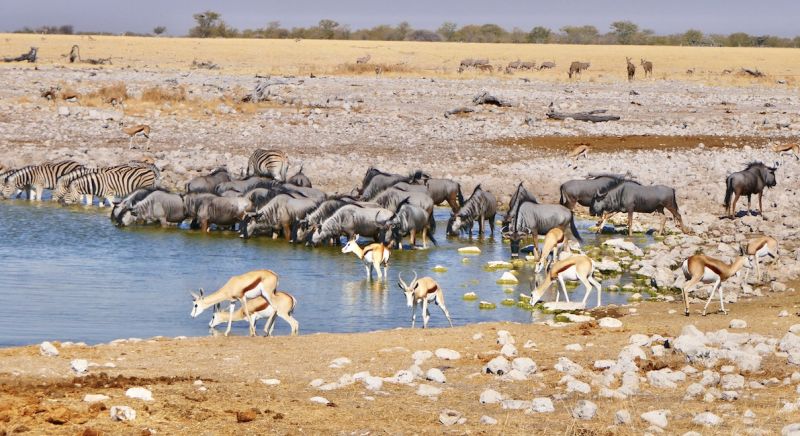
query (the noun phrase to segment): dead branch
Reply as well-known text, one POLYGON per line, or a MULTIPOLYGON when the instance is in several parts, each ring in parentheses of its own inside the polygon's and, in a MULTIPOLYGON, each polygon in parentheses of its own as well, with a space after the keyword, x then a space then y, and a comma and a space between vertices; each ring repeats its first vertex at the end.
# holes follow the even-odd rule
POLYGON ((552 102, 547 113, 547 117, 551 119, 562 120, 569 118, 571 118, 577 121, 586 121, 595 123, 599 122, 614 121, 620 120, 620 116, 610 115, 597 115, 607 113, 606 109, 593 110, 588 112, 564 113, 555 112, 553 106, 552 102))
POLYGON ((19 56, 15 58, 3 58, 3 62, 19 62, 26 61, 30 63, 35 63, 37 59, 38 47, 31 47, 28 52, 19 56))
POLYGON ((475 112, 476 111, 472 108, 466 107, 459 107, 446 111, 444 117, 448 118, 453 115, 456 115, 470 113, 475 112))
POLYGON ((743 68, 742 67, 741 72, 749 75, 753 77, 764 77, 764 74, 757 69, 753 69, 743 68))
POLYGON ((477 105, 484 105, 482 104, 492 105, 500 107, 509 107, 513 105, 509 102, 501 99, 495 96, 488 94, 488 92, 483 92, 473 98, 473 103, 477 105))

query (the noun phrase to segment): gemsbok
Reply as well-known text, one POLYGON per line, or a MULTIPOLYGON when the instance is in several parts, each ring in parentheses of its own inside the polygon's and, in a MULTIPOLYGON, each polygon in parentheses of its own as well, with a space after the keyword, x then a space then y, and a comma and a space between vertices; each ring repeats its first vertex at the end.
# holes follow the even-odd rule
POLYGON ((414 328, 416 316, 416 308, 419 303, 422 303, 423 328, 427 327, 430 317, 428 304, 432 301, 439 306, 445 315, 451 327, 453 327, 452 321, 449 313, 445 305, 444 296, 442 289, 436 281, 429 277, 418 278, 417 273, 414 271, 414 278, 410 284, 406 284, 399 272, 398 275, 398 285, 405 295, 407 300, 408 307, 412 308, 412 322, 411 327, 414 328))
MULTIPOLYGON (((759 259, 769 257, 776 260, 778 256, 778 243, 775 238, 768 236, 761 236, 750 240, 742 244, 741 251, 746 255, 751 258, 751 262, 755 264, 756 280, 762 280, 762 276, 760 270, 760 266, 759 259)), ((746 281, 749 274, 749 270, 745 272, 744 281, 746 281)))
MULTIPOLYGON (((584 308, 594 286, 597 290, 597 306, 601 305, 601 284, 593 278, 594 266, 593 262, 587 255, 574 255, 562 260, 555 262, 545 276, 543 283, 536 288, 531 294, 530 304, 535 305, 550 287, 555 279, 558 281, 562 292, 563 292, 568 303, 569 299, 564 281, 579 281, 586 287, 586 293, 582 301, 584 308)), ((559 294, 557 291, 556 296, 558 302, 559 294)))
POLYGON ((360 247, 357 242, 359 235, 355 234, 341 250, 343 254, 352 253, 356 255, 363 263, 367 273, 368 279, 372 279, 372 269, 376 270, 378 278, 382 279, 385 274, 388 278, 388 263, 390 255, 390 249, 381 243, 376 243, 370 244, 363 248, 360 247), (380 271, 383 266, 383 273, 380 271))
POLYGON ((721 287, 721 283, 731 277, 738 274, 742 268, 752 268, 752 264, 749 257, 743 255, 736 258, 733 262, 729 264, 717 259, 702 254, 698 254, 689 257, 682 265, 682 270, 687 281, 684 285, 682 291, 685 308, 685 316, 689 316, 689 311, 688 292, 697 284, 701 282, 705 284, 713 284, 708 300, 705 305, 703 311, 703 316, 706 316, 706 311, 716 291, 719 290, 720 306, 722 313, 728 314, 724 307, 724 299, 721 287))
POLYGON ((150 141, 150 136, 151 130, 150 125, 140 124, 127 127, 123 127, 123 132, 129 136, 129 149, 132 149, 134 144, 134 138, 138 136, 144 136, 147 140, 146 147, 149 147, 150 141))

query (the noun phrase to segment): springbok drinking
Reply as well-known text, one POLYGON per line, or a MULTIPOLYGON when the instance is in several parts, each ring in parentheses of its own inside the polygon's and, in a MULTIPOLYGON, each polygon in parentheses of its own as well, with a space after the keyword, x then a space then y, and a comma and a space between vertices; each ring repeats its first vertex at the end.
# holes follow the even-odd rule
MULTIPOLYGON (((593 278, 594 266, 593 262, 588 256, 582 255, 575 255, 566 259, 556 262, 545 276, 545 280, 532 293, 530 301, 530 305, 535 305, 552 284, 554 280, 558 281, 562 292, 564 293, 567 303, 569 301, 564 280, 579 281, 586 287, 586 293, 582 302, 584 308, 593 287, 597 289, 597 306, 601 306, 601 286, 599 282, 593 278)), ((558 301, 559 295, 557 291, 556 296, 556 301, 558 301)))

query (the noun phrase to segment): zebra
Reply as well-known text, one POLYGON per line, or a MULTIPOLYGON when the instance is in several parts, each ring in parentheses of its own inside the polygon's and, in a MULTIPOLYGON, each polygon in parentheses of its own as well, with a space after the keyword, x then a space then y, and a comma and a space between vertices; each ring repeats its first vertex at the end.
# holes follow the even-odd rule
POLYGON ((279 181, 283 181, 288 180, 286 176, 288 168, 288 157, 285 152, 278 150, 272 150, 256 149, 248 160, 247 176, 255 175, 274 178, 279 181))
POLYGON ((77 203, 83 195, 87 196, 87 204, 92 205, 93 196, 100 197, 99 207, 103 207, 107 199, 110 205, 114 205, 114 199, 124 197, 137 189, 155 187, 158 178, 157 173, 150 168, 140 167, 122 166, 102 169, 84 175, 75 179, 69 183, 67 191, 61 201, 67 204, 77 203))
POLYGON ((82 167, 80 163, 69 160, 55 162, 50 162, 39 165, 30 165, 23 168, 6 177, 5 183, 2 194, 7 197, 14 195, 19 195, 21 191, 26 190, 29 200, 42 200, 44 189, 53 189, 56 185, 57 179, 62 176, 82 167))

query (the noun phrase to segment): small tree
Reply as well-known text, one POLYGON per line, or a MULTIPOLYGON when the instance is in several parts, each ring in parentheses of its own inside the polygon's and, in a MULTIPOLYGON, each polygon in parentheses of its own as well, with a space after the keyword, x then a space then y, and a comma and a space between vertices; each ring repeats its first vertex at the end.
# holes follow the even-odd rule
POLYGON ((739 32, 728 35, 727 45, 734 47, 748 47, 753 45, 754 40, 749 34, 742 32, 739 32))
POLYGON ((566 26, 561 28, 561 30, 565 35, 566 42, 573 44, 589 44, 595 42, 598 35, 598 33, 596 26, 586 25, 584 26, 566 26))
POLYGON ((547 43, 550 39, 552 32, 550 29, 542 26, 535 26, 528 34, 528 42, 535 43, 547 43))
POLYGON ((617 21, 611 24, 611 29, 619 44, 628 45, 633 43, 639 31, 639 26, 630 21, 617 21))
POLYGON ((320 33, 320 39, 333 39, 335 34, 336 29, 339 27, 339 23, 333 20, 329 19, 323 19, 319 21, 318 26, 320 33))
POLYGON ((444 22, 439 28, 437 32, 442 36, 445 41, 451 41, 453 40, 457 30, 457 26, 456 23, 450 22, 444 22))
POLYGON ((221 19, 221 14, 210 10, 202 13, 198 13, 193 15, 194 20, 196 21, 197 25, 189 30, 189 36, 193 37, 204 38, 213 37, 214 28, 218 26, 221 19))
POLYGON ((703 38, 703 34, 701 31, 694 29, 690 29, 685 32, 682 38, 682 41, 684 44, 693 46, 702 44, 703 38))
POLYGON ((158 26, 153 29, 153 33, 156 35, 161 35, 168 29, 164 26, 158 26))

